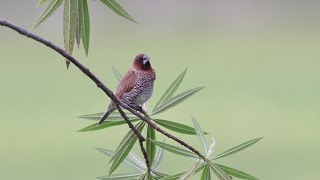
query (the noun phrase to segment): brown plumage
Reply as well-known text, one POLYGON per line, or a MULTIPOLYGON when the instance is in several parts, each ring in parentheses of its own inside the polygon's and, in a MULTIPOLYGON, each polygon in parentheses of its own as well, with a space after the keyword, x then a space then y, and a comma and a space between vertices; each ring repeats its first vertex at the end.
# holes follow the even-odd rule
MULTIPOLYGON (((134 60, 132 67, 119 82, 115 95, 124 103, 136 110, 140 110, 142 105, 151 98, 153 91, 154 80, 156 79, 156 75, 154 70, 152 68, 150 63, 150 59, 147 55, 143 54, 138 54, 134 60)), ((116 108, 111 102, 106 111, 99 121, 98 125, 102 123, 116 108)))

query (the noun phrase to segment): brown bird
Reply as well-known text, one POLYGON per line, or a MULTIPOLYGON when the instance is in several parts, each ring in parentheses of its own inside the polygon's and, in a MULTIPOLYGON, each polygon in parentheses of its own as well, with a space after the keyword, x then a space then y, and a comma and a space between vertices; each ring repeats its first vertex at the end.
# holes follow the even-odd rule
MULTIPOLYGON (((141 106, 151 98, 153 91, 154 82, 156 78, 155 72, 152 68, 150 62, 150 58, 144 54, 140 54, 135 57, 132 67, 119 82, 115 95, 124 103, 136 110, 141 110, 141 106)), ((99 121, 98 125, 102 123, 112 112, 116 110, 116 106, 111 102, 106 111, 99 121)))

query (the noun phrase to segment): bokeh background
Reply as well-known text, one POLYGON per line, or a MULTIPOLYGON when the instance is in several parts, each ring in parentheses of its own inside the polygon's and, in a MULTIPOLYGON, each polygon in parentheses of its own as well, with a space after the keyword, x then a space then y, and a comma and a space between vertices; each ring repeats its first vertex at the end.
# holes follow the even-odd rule
MULTIPOLYGON (((259 178, 271 180, 284 179, 319 179, 318 174, 320 166, 319 122, 320 114, 320 32, 320 1, 276 0, 255 1, 251 0, 234 1, 210 0, 197 1, 183 0, 171 1, 123 0, 119 1, 140 24, 134 24, 114 14, 100 2, 89 0, 92 32, 89 57, 85 56, 82 47, 73 54, 77 57, 113 89, 116 85, 111 66, 116 66, 123 73, 130 67, 133 57, 139 53, 147 53, 152 59, 152 64, 158 74, 154 95, 148 105, 151 109, 165 89, 182 70, 188 67, 188 72, 179 92, 198 86, 207 86, 204 90, 179 106, 157 117, 191 125, 190 113, 194 115, 206 131, 216 138, 216 153, 253 138, 263 136, 263 140, 256 145, 236 155, 220 160, 219 163, 243 170, 259 178)), ((101 131, 91 132, 76 132, 92 122, 76 118, 80 115, 102 112, 109 102, 108 98, 87 78, 73 66, 67 71, 62 57, 45 46, 21 36, 5 28, 0 28, 0 152, 0 179, 34 179, 59 180, 69 179, 86 180, 107 174, 108 168, 108 159, 93 148, 97 146, 113 149, 128 130, 126 125, 101 131)), ((44 7, 36 8, 37 0, 0 0, 0 17, 30 29, 44 7)), ((34 32, 63 47, 61 7, 57 12, 38 28, 34 32)), ((179 172, 190 167, 192 161, 167 153, 160 170, 169 173, 179 172)), ((195 136, 178 135, 198 148, 202 147, 195 136)), ((123 165, 117 172, 124 170, 123 165)))

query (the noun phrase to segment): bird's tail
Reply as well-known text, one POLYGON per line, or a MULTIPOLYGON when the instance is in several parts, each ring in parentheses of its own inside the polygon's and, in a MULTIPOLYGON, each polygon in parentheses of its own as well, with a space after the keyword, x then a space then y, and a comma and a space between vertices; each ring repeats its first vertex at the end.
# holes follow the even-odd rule
POLYGON ((110 104, 106 111, 103 115, 99 121, 97 125, 99 125, 104 122, 105 118, 106 120, 108 116, 114 111, 115 111, 116 108, 115 108, 113 104, 110 104))

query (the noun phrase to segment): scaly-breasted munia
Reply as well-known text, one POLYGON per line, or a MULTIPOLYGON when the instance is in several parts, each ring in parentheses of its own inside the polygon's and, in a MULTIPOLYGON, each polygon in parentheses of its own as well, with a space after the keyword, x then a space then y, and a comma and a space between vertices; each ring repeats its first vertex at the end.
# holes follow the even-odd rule
MULTIPOLYGON (((150 59, 147 55, 143 54, 138 54, 134 60, 132 67, 119 82, 115 95, 117 97, 124 103, 136 110, 139 110, 143 104, 151 98, 153 91, 154 82, 156 78, 155 72, 152 68, 150 63, 150 59)), ((106 111, 99 121, 98 125, 102 123, 110 114, 112 112, 116 110, 115 104, 111 102, 106 111)))

